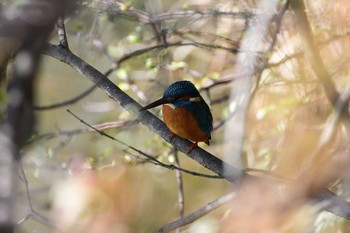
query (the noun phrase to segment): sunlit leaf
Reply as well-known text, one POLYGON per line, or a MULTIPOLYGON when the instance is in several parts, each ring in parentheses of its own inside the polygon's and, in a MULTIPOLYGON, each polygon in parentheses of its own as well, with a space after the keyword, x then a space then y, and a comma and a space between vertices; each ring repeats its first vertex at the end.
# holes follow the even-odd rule
POLYGON ((220 73, 218 72, 211 72, 207 74, 206 74, 205 78, 216 80, 220 78, 220 73))
POLYGON ((168 156, 168 160, 172 165, 175 161, 175 159, 174 155, 170 155, 168 156))
POLYGON ((229 111, 231 112, 235 111, 235 110, 237 106, 237 102, 236 101, 232 101, 229 105, 229 111))
POLYGON ((219 228, 217 220, 215 218, 209 217, 208 216, 206 217, 200 218, 200 219, 191 224, 187 231, 189 233, 212 233, 219 232, 219 228))
POLYGON ((130 113, 126 111, 122 111, 124 112, 120 113, 118 119, 121 120, 125 120, 130 119, 130 113))
POLYGON ((277 130, 281 132, 282 132, 286 129, 286 125, 285 122, 281 121, 279 121, 277 125, 277 130))
POLYGON ((33 175, 35 178, 39 178, 40 174, 40 169, 39 168, 35 168, 33 175))
POLYGON ((128 76, 128 74, 126 70, 127 69, 119 68, 116 74, 118 78, 122 80, 126 80, 128 76))
POLYGON ((154 59, 152 58, 147 58, 145 64, 146 67, 149 68, 154 68, 156 65, 156 63, 154 59))
POLYGON ((176 61, 178 62, 172 61, 170 67, 171 65, 172 70, 182 69, 187 67, 187 63, 186 63, 183 61, 176 61))
POLYGON ((47 150, 47 154, 49 158, 52 158, 54 156, 54 152, 52 148, 50 148, 47 150))
POLYGON ((126 163, 131 163, 133 160, 131 156, 129 155, 124 155, 123 157, 123 161, 126 163))
POLYGON ((264 109, 259 109, 256 114, 256 119, 258 120, 262 120, 264 118, 266 114, 266 110, 264 109))
POLYGON ((121 51, 120 47, 119 47, 115 45, 110 45, 112 44, 108 45, 107 49, 108 53, 109 54, 114 57, 118 57, 120 56, 122 51, 121 51))
POLYGON ((183 3, 182 8, 183 10, 187 10, 189 7, 189 2, 187 1, 183 3))
POLYGON ((127 36, 127 40, 128 40, 130 44, 135 44, 140 42, 140 39, 137 35, 133 34, 129 34, 131 35, 127 36))
POLYGON ((130 85, 129 84, 125 82, 122 82, 117 85, 120 89, 124 91, 128 91, 130 89, 130 85))
POLYGON ((119 6, 121 11, 125 11, 128 10, 129 6, 130 8, 131 3, 129 2, 124 2, 126 3, 120 2, 119 1, 119 6))

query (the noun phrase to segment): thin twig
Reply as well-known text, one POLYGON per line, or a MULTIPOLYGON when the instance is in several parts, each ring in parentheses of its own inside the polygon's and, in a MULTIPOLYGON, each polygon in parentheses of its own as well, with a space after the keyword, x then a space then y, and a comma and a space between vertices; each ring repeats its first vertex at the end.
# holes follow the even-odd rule
POLYGON ((29 210, 28 208, 28 213, 26 217, 18 222, 17 223, 16 225, 18 225, 22 223, 27 220, 27 219, 32 218, 36 220, 42 224, 50 228, 54 228, 54 226, 52 222, 46 217, 35 211, 33 207, 32 200, 30 193, 29 187, 29 183, 23 168, 22 162, 20 160, 19 162, 19 166, 21 179, 23 182, 25 187, 26 197, 28 202, 29 210))
POLYGON ((240 79, 245 78, 247 74, 246 72, 241 72, 243 73, 234 74, 236 75, 231 75, 227 77, 221 78, 221 79, 216 81, 209 85, 204 87, 202 87, 199 89, 200 91, 204 90, 206 91, 212 89, 214 87, 215 87, 228 84, 236 80, 240 79))
MULTIPOLYGON (((303 42, 305 51, 311 66, 313 70, 323 87, 326 95, 331 104, 335 107, 336 103, 339 98, 339 94, 333 81, 331 78, 329 73, 320 55, 319 51, 315 45, 311 28, 306 12, 307 12, 304 2, 304 0, 291 0, 291 6, 295 14, 294 13, 296 23, 299 29, 300 34, 303 42)), ((347 115, 348 117, 348 113, 344 113, 347 115)))
POLYGON ((67 49, 69 49, 69 46, 68 42, 65 28, 64 21, 63 17, 59 17, 56 25, 58 34, 59 41, 59 45, 67 49))
MULTIPOLYGON (((80 134, 92 132, 96 131, 90 128, 83 128, 85 129, 65 130, 60 130, 56 132, 52 132, 36 135, 27 143, 29 144, 33 143, 35 141, 46 139, 51 139, 57 137, 63 136, 70 137, 80 134)), ((122 120, 120 121, 108 122, 96 125, 93 126, 99 130, 118 129, 126 127, 132 126, 138 123, 138 121, 136 120, 122 120)))
POLYGON ((147 12, 141 10, 134 7, 128 7, 124 10, 125 9, 121 10, 121 8, 125 8, 125 3, 120 2, 116 2, 110 3, 110 2, 104 5, 100 5, 100 10, 107 13, 114 13, 123 17, 129 20, 135 21, 148 24, 151 24, 159 22, 164 22, 168 20, 172 20, 180 18, 193 17, 197 17, 201 18, 208 17, 229 17, 235 19, 251 19, 257 15, 251 11, 245 10, 247 11, 223 11, 218 9, 202 10, 204 11, 196 10, 198 11, 193 10, 172 12, 168 12, 160 13, 157 15, 151 15, 147 12))
POLYGON ((117 62, 119 66, 124 62, 132 58, 157 49, 163 49, 173 47, 192 46, 207 49, 220 49, 229 51, 232 53, 236 53, 239 51, 235 48, 226 47, 219 45, 209 44, 197 42, 175 42, 171 43, 163 44, 159 44, 152 46, 137 50, 125 55, 117 60, 117 62))
MULTIPOLYGON (((6 233, 14 231, 14 225, 13 221, 15 189, 14 171, 16 170, 15 161, 18 162, 21 158, 20 150, 33 132, 35 117, 33 109, 33 104, 35 97, 33 92, 36 78, 41 56, 53 27, 59 16, 63 14, 68 3, 67 0, 53 0, 49 1, 26 1, 16 7, 14 11, 1 21, 0 28, 0 33, 2 38, 9 38, 10 43, 1 43, 10 47, 5 49, 4 46, 0 46, 1 53, 4 54, 4 60, 7 64, 9 58, 14 58, 12 73, 8 80, 11 80, 7 86, 6 111, 6 118, 2 123, 0 129, 0 137, 1 159, 0 164, 1 174, 0 181, 1 185, 0 194, 0 232, 6 233), (13 46, 12 41, 15 41, 16 46, 13 46)), ((6 64, 0 64, 0 69, 6 64)))
MULTIPOLYGON (((295 53, 288 55, 285 56, 278 61, 277 62, 269 63, 267 66, 267 68, 272 68, 277 67, 293 59, 295 59, 303 55, 305 53, 302 51, 296 51, 295 53)), ((323 48, 321 47, 327 46, 331 43, 336 41, 337 40, 344 39, 344 37, 348 37, 350 35, 350 31, 348 31, 346 32, 341 34, 337 34, 329 35, 331 36, 327 39, 320 42, 318 46, 316 45, 318 50, 320 50, 323 48)))
MULTIPOLYGON (((179 218, 182 218, 184 215, 184 191, 182 174, 179 170, 175 170, 176 178, 178 186, 178 202, 179 214, 179 218)), ((173 148, 173 153, 175 160, 174 164, 178 167, 181 167, 178 155, 178 152, 176 148, 173 148)), ((176 233, 180 233, 182 229, 178 228, 176 229, 176 233)))
MULTIPOLYGON (((336 133, 340 122, 343 120, 342 117, 343 112, 349 108, 350 94, 350 85, 348 85, 344 92, 340 96, 336 103, 333 111, 330 115, 325 126, 322 131, 319 139, 317 147, 313 153, 309 156, 305 163, 307 164, 304 169, 306 173, 306 169, 310 169, 315 162, 316 159, 319 154, 326 151, 330 144, 333 143, 333 139, 336 133)), ((343 122, 348 129, 350 122, 347 120, 343 122)))
POLYGON ((82 119, 80 118, 68 109, 67 110, 68 114, 69 113, 77 119, 82 123, 91 128, 102 136, 104 136, 134 151, 137 152, 142 155, 149 159, 156 165, 172 170, 176 169, 177 170, 196 176, 207 178, 221 179, 224 178, 220 176, 210 175, 204 174, 191 171, 176 166, 171 164, 169 165, 161 162, 156 159, 152 156, 132 146, 131 146, 124 142, 94 127, 86 122, 82 119))
POLYGON ((163 226, 155 232, 159 233, 162 233, 169 232, 173 230, 189 224, 193 222, 201 217, 214 210, 231 201, 235 198, 237 194, 234 192, 229 194, 228 194, 217 199, 209 203, 197 210, 188 215, 185 216, 177 220, 167 224, 163 226))
POLYGON ((64 107, 73 104, 77 102, 83 98, 89 95, 91 92, 95 90, 97 86, 95 84, 88 89, 82 93, 68 100, 53 104, 45 106, 34 106, 34 110, 40 111, 43 110, 51 110, 57 108, 64 107))
POLYGON ((290 0, 287 0, 286 2, 277 14, 271 19, 274 24, 274 31, 272 34, 272 40, 270 44, 268 49, 266 51, 262 61, 257 70, 257 75, 256 84, 251 95, 250 101, 252 101, 258 89, 261 78, 263 72, 267 67, 268 62, 270 57, 270 53, 271 55, 275 46, 277 41, 277 37, 280 31, 283 18, 283 17, 288 9, 289 8, 290 0))

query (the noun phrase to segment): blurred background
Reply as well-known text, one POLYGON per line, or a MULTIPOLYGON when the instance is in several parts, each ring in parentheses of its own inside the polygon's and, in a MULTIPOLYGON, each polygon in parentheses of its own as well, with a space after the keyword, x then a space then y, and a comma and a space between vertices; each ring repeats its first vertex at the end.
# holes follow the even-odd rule
MULTIPOLYGON (((225 148, 236 138, 224 139, 224 131, 234 132, 236 128, 228 128, 226 122, 235 121, 235 107, 240 100, 231 98, 231 89, 237 80, 249 78, 253 83, 245 116, 241 158, 242 163, 232 165, 258 177, 270 176, 279 180, 297 180, 297 187, 288 187, 294 195, 285 195, 281 201, 275 196, 279 189, 269 184, 244 184, 249 191, 235 203, 221 207, 183 228, 180 232, 350 232, 349 221, 323 210, 321 206, 312 205, 306 200, 310 193, 327 187, 346 200, 349 193, 348 173, 348 132, 344 122, 330 123, 329 119, 340 111, 324 92, 327 88, 315 69, 324 67, 328 72, 327 78, 340 94, 349 88, 350 37, 349 2, 345 0, 327 1, 304 1, 311 33, 310 38, 324 64, 319 64, 313 53, 307 50, 308 42, 303 35, 303 27, 297 19, 298 15, 286 1, 278 1, 274 12, 264 12, 259 7, 259 1, 166 0, 128 1, 97 0, 77 2, 78 7, 64 20, 70 50, 102 73, 110 71, 109 79, 142 105, 160 98, 165 88, 176 80, 190 80, 195 84, 210 107, 214 118, 211 146, 199 145, 222 160, 227 160, 225 148), (266 27, 265 36, 257 50, 252 51, 239 47, 250 26, 264 14, 273 16, 266 27), (243 57, 256 52, 257 62, 250 77, 245 76, 247 70, 237 70, 238 50, 243 57), (326 145, 322 144, 321 135, 328 135, 326 145), (280 213, 278 204, 289 206, 280 213), (329 162, 338 157, 341 164, 329 162), (325 129, 331 129, 333 134, 324 134, 325 129), (251 222, 256 222, 257 229, 243 225, 255 225, 251 222), (257 220, 262 215, 266 218, 257 220)), ((136 119, 98 88, 71 105, 43 110, 39 108, 73 99, 93 86, 90 81, 67 65, 49 56, 43 55, 35 88, 37 125, 33 136, 24 149, 22 162, 26 180, 19 175, 18 198, 16 202, 16 232, 152 232, 179 217, 179 186, 183 186, 184 213, 189 214, 215 199, 236 189, 227 180, 195 176, 182 172, 182 184, 175 171, 154 164, 131 146, 167 164, 177 164, 178 159, 182 168, 203 174, 216 175, 181 153, 175 155, 171 146, 143 125, 137 123, 136 119), (90 129, 66 111, 68 109, 83 120, 125 143, 118 143, 90 129)), ((1 4, 3 13, 10 14, 24 1, 4 0, 1 4)), ((3 113, 6 103, 6 87, 1 85, 0 108, 3 113)), ((58 44, 57 31, 53 30, 50 43, 58 44)), ((160 107, 151 111, 161 117, 160 107)))

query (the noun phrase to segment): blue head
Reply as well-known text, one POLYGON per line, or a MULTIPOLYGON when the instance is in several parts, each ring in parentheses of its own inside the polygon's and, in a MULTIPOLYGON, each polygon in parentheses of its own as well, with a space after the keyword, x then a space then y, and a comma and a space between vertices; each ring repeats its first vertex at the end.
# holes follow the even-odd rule
POLYGON ((189 81, 177 81, 169 86, 164 92, 162 98, 142 108, 141 107, 141 111, 156 107, 157 106, 164 104, 172 104, 176 107, 181 107, 186 105, 190 105, 192 103, 203 101, 203 100, 195 86, 189 81))
POLYGON ((185 96, 196 97, 200 96, 199 92, 198 91, 194 85, 189 81, 178 81, 172 84, 164 91, 163 98, 173 98, 177 99, 185 96))
POLYGON ((189 81, 177 81, 171 85, 164 91, 163 95, 163 99, 166 99, 176 107, 181 107, 186 105, 190 105, 193 102, 198 102, 202 99, 199 92, 198 91, 194 85, 189 81))

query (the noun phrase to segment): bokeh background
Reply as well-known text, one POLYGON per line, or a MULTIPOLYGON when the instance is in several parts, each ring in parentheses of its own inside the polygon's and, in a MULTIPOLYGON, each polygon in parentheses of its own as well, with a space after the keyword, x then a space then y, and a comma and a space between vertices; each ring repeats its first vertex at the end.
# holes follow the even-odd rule
MULTIPOLYGON (((231 88, 237 79, 252 78, 253 84, 246 114, 241 159, 242 163, 233 165, 259 177, 271 176, 280 180, 297 180, 298 188, 292 187, 282 201, 276 195, 279 189, 269 183, 245 184, 249 191, 234 204, 221 207, 182 229, 183 232, 350 232, 348 220, 322 210, 322 206, 312 205, 306 200, 310 193, 321 188, 329 188, 344 199, 348 197, 349 185, 347 181, 348 133, 344 125, 330 125, 329 120, 337 111, 324 93, 325 88, 311 64, 314 57, 307 52, 307 42, 290 6, 283 10, 288 1, 279 1, 274 12, 266 12, 259 10, 259 1, 172 1, 168 0, 128 1, 79 1, 73 13, 64 20, 70 50, 102 73, 113 69, 108 78, 142 105, 159 98, 167 86, 177 80, 190 80, 195 84, 210 107, 214 118, 211 146, 199 145, 222 160, 227 160, 225 147, 236 139, 224 140, 224 131, 236 131, 227 127, 227 121, 235 121, 234 107, 240 100, 230 100, 231 88), (259 14, 275 14, 274 20, 269 23, 262 47, 257 51, 240 50, 242 54, 258 53, 257 66, 252 77, 246 77, 244 70, 237 72, 236 65, 241 40, 259 14), (328 126, 334 132, 320 152, 321 136, 328 126), (340 155, 343 166, 332 166, 331 160, 340 155), (289 208, 275 207, 280 203, 289 208), (283 208, 283 217, 277 208, 283 208), (257 225, 256 229, 245 225, 257 225)), ((72 105, 36 111, 37 120, 36 131, 22 152, 23 169, 27 180, 19 177, 18 197, 16 203, 17 232, 151 232, 179 217, 178 182, 175 171, 154 164, 131 147, 136 148, 166 164, 176 164, 177 156, 181 167, 199 173, 215 175, 182 153, 175 156, 171 146, 143 125, 102 91, 97 88, 72 105), (97 127, 126 144, 118 143, 92 130, 68 113, 67 108, 89 124, 97 127)), ((314 44, 337 91, 342 94, 349 86, 350 33, 349 16, 350 4, 347 0, 325 1, 305 1, 306 10, 314 44)), ((41 107, 69 100, 89 89, 93 84, 69 66, 49 56, 43 55, 35 88, 36 106, 41 107)), ((227 180, 200 177, 182 173, 185 214, 189 214, 213 200, 236 189, 227 180)), ((3 11, 9 14, 23 1, 6 1, 1 2, 3 11)), ((6 102, 5 84, 1 88, 0 105, 2 112, 6 102)), ((50 43, 58 43, 57 32, 53 31, 50 43)), ((151 111, 161 118, 161 112, 158 108, 151 111)))

